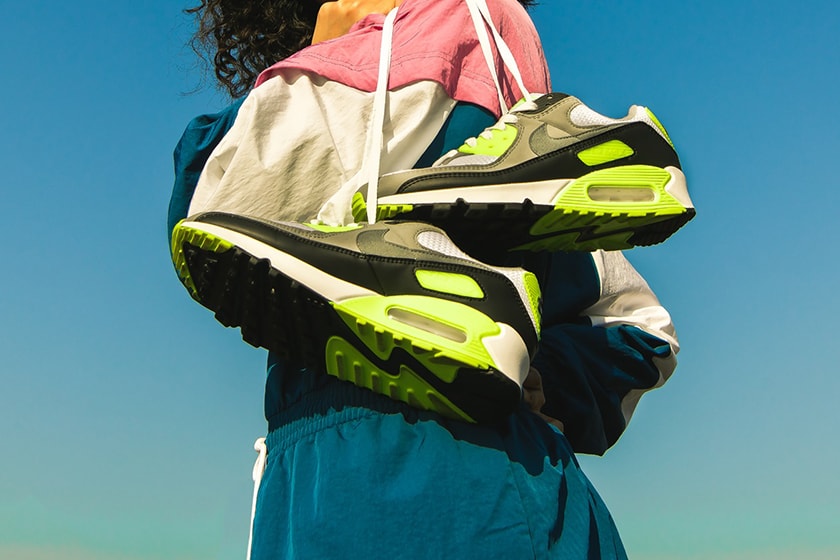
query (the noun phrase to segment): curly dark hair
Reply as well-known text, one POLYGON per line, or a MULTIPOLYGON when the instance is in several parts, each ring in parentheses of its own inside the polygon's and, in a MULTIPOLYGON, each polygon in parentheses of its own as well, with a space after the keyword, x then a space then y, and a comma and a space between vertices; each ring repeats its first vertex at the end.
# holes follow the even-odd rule
MULTIPOLYGON (((311 43, 320 2, 316 0, 200 0, 200 5, 186 9, 185 13, 195 15, 199 27, 191 41, 191 46, 200 57, 212 64, 219 85, 235 98, 247 93, 262 70, 300 50, 311 43)), ((517 0, 527 8, 535 4, 536 0, 517 0)))
POLYGON ((249 91, 260 71, 300 50, 311 43, 319 5, 315 0, 201 0, 200 5, 184 10, 188 14, 195 14, 199 26, 190 44, 199 56, 212 63, 217 81, 235 98, 249 91))

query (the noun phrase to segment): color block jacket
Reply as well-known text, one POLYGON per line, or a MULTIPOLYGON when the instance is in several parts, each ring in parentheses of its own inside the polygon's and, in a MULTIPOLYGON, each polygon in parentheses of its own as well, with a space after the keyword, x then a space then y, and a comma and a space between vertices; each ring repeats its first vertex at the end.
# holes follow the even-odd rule
MULTIPOLYGON (((577 465, 574 452, 602 454, 619 439, 641 395, 665 382, 675 368, 678 347, 670 316, 620 252, 530 254, 504 264, 524 266, 537 274, 543 290, 542 341, 533 365, 542 373, 546 402, 543 412, 564 422, 563 434, 523 406, 501 426, 470 425, 418 410, 328 376, 319 376, 270 354, 265 399, 268 457, 256 505, 253 558, 593 558, 626 558, 610 514, 577 465)), ((175 151, 175 183, 169 209, 168 230, 189 214, 211 208, 278 219, 308 220, 324 199, 323 190, 335 188, 358 168, 365 134, 381 19, 370 15, 342 38, 309 48, 266 71, 251 94, 217 114, 197 117, 189 124, 175 151)), ((495 122, 500 113, 499 102, 483 61, 475 62, 479 46, 467 31, 464 8, 459 0, 405 0, 396 21, 390 104, 383 172, 414 166, 422 167, 495 122)), ((515 0, 488 1, 498 30, 514 50, 528 88, 535 92, 551 91, 547 70, 535 28, 515 0)), ((509 105, 520 96, 502 65, 498 69, 509 105)))
MULTIPOLYGON (((264 71, 250 95, 217 114, 198 117, 189 125, 176 150, 176 182, 170 206, 169 232, 178 219, 208 208, 282 220, 308 220, 330 193, 323 184, 335 184, 358 169, 375 75, 382 16, 370 16, 356 25, 349 36, 310 47, 264 71)), ((577 451, 602 454, 621 434, 643 392, 662 385, 675 368, 678 345, 670 317, 642 278, 619 252, 530 257, 523 263, 542 279, 544 306, 541 349, 534 364, 543 374, 547 401, 545 412, 563 421, 569 438, 577 451)), ((383 173, 426 163, 493 123, 500 111, 498 99, 475 40, 465 38, 469 18, 458 0, 436 0, 436 10, 427 10, 428 0, 407 0, 396 21, 392 66, 389 134, 392 146, 383 162, 383 173), (417 33, 414 29, 433 29, 435 34, 417 33)), ((537 34, 517 2, 504 0, 489 3, 501 33, 513 34, 518 40, 509 42, 531 91, 550 91, 548 74, 537 34)), ((513 105, 520 93, 500 64, 499 69, 508 103, 513 105)), ((276 410, 266 410, 270 420, 288 399, 277 396, 276 410)))

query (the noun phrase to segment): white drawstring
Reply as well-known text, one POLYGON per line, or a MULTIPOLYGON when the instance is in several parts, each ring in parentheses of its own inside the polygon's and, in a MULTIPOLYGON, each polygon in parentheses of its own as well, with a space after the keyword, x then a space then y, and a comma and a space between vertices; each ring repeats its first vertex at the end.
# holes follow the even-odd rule
POLYGON ((254 484, 249 536, 246 559, 250 560, 251 558, 257 497, 262 477, 265 469, 267 454, 267 449, 264 437, 259 437, 254 444, 254 449, 258 452, 258 456, 254 465, 252 473, 252 477, 254 484))

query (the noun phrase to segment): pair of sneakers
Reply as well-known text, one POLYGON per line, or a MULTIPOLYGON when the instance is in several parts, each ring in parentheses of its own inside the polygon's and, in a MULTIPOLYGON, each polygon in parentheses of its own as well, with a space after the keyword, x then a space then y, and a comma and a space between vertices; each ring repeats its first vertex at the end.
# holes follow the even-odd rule
MULTIPOLYGON (((223 325, 240 328, 244 341, 275 352, 317 372, 329 374, 410 405, 464 421, 486 423, 502 419, 518 407, 523 383, 539 342, 541 297, 537 277, 523 269, 488 266, 460 249, 490 246, 499 251, 614 250, 661 243, 695 215, 676 153, 666 131, 647 108, 634 106, 622 120, 604 117, 571 96, 554 92, 517 105, 494 125, 427 168, 391 173, 380 178, 376 223, 334 227, 312 224, 282 223, 217 212, 198 214, 180 222, 173 231, 172 256, 180 278, 195 300, 212 310, 223 325)), ((360 194, 354 203, 354 214, 360 221, 367 211, 360 194)))

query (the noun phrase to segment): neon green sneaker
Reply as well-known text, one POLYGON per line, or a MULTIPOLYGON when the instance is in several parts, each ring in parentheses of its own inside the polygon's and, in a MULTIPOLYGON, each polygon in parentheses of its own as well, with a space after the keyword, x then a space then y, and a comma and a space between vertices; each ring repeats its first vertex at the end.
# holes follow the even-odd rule
POLYGON ((181 280, 196 301, 213 311, 221 324, 240 328, 243 339, 255 346, 267 348, 305 367, 340 378, 412 406, 469 422, 490 422, 503 418, 519 406, 522 385, 538 343, 540 292, 536 277, 525 270, 489 267, 462 253, 439 228, 408 222, 331 227, 266 221, 222 213, 206 213, 180 222, 173 231, 172 255, 181 280))
MULTIPOLYGON (((522 101, 492 127, 440 158, 432 167, 397 172, 381 177, 378 189, 378 218, 431 222, 445 230, 457 245, 471 254, 476 244, 507 250, 553 251, 558 250, 614 250, 661 243, 695 215, 679 160, 668 134, 650 110, 634 105, 623 119, 613 119, 600 115, 573 96, 552 92, 529 102, 522 101)), ((363 219, 365 208, 361 195, 357 195, 354 212, 357 220, 363 219)))

